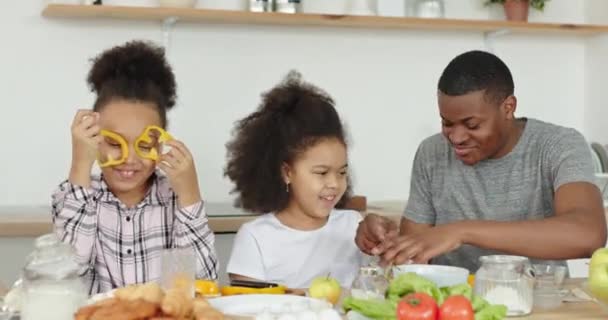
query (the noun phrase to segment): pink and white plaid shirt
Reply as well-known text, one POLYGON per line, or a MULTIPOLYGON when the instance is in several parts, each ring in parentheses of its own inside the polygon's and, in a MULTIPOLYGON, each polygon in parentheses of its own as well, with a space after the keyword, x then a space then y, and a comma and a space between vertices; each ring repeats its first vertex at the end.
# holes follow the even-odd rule
POLYGON ((127 208, 108 188, 100 175, 92 177, 91 188, 87 189, 64 181, 52 197, 52 210, 55 232, 64 242, 69 243, 74 247, 80 263, 87 267, 82 274, 90 284, 90 293, 93 294, 132 284, 159 280, 161 275, 161 251, 168 248, 193 248, 197 259, 196 277, 200 279, 217 279, 218 263, 214 246, 214 235, 208 224, 203 201, 182 209, 178 207, 177 197, 172 190, 166 177, 157 172, 153 177, 154 181, 146 197, 139 204, 132 208, 127 208))

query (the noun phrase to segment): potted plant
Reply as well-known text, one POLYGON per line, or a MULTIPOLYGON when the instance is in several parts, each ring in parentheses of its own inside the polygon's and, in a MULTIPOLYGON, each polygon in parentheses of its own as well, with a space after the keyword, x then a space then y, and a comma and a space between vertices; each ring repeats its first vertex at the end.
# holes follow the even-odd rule
POLYGON ((504 9, 507 20, 520 21, 528 21, 528 15, 529 7, 542 11, 545 7, 545 3, 550 0, 485 0, 485 5, 496 4, 503 4, 504 9))

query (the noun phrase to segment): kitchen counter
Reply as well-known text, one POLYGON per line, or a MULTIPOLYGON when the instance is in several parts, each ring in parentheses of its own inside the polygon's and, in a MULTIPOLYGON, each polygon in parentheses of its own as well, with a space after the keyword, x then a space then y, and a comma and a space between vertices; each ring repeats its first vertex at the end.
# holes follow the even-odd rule
MULTIPOLYGON (((40 206, 38 207, 0 207, 0 237, 34 237, 51 231, 50 207, 40 206)), ((257 215, 232 206, 231 204, 218 202, 206 202, 206 209, 209 219, 209 223, 212 230, 217 233, 235 233, 239 229, 241 225, 256 218, 257 215)), ((405 206, 405 201, 378 201, 368 203, 366 213, 373 213, 388 217, 398 224, 405 206)), ((608 219, 608 207, 606 213, 608 219)))
MULTIPOLYGON (((40 206, 38 207, 0 207, 0 237, 35 237, 50 232, 52 229, 50 207, 40 206)), ((256 218, 257 215, 250 213, 234 207, 228 203, 214 203, 210 202, 205 204, 210 226, 212 230, 217 233, 225 233, 236 232, 241 225, 256 218)))
MULTIPOLYGON (((36 207, 0 207, 0 237, 35 237, 50 232, 52 229, 50 211, 50 207, 46 206, 38 206, 36 207)), ((232 206, 231 204, 218 202, 205 202, 206 209, 209 219, 209 223, 212 230, 217 233, 234 233, 239 229, 241 225, 256 218, 257 215, 232 206)), ((400 218, 402 209, 404 202, 396 201, 387 201, 383 202, 371 203, 368 206, 368 212, 389 216, 397 222, 400 218)))

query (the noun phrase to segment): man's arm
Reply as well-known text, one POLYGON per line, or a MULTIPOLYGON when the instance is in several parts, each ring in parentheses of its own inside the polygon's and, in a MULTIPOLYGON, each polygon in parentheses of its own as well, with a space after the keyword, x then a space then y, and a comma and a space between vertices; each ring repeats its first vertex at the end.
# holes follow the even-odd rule
POLYGON ((425 263, 435 257, 456 249, 463 244, 541 259, 570 259, 590 256, 596 248, 603 247, 606 242, 606 224, 604 211, 599 190, 592 184, 585 182, 575 182, 562 185, 556 192, 554 204, 555 212, 553 217, 537 220, 506 222, 472 220, 468 221, 461 221, 434 227, 402 220, 401 226, 402 236, 394 240, 388 248, 381 248, 383 260, 399 264, 412 260, 417 263, 425 263))
POLYGON ((452 225, 453 232, 459 235, 461 242, 485 248, 542 259, 567 259, 585 257, 589 257, 594 250, 605 245, 606 241, 606 221, 601 196, 598 189, 592 184, 585 182, 575 182, 562 185, 556 192, 554 199, 554 216, 546 219, 529 221, 506 222, 472 221, 457 222, 452 225))
POLYGON ((403 235, 410 235, 422 232, 427 231, 433 227, 433 225, 431 224, 417 223, 404 217, 401 218, 400 227, 400 234, 403 235))

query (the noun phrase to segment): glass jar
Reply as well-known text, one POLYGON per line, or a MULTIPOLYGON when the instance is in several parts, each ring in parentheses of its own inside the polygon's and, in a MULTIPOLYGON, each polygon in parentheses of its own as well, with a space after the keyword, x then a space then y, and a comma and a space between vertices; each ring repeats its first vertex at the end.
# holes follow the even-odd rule
POLYGON ((249 11, 254 12, 269 12, 273 11, 273 6, 272 4, 273 0, 249 0, 249 11))
POLYGON ((534 274, 529 260, 527 257, 503 255, 480 256, 481 265, 476 273, 475 280, 474 292, 492 304, 504 304, 507 308, 507 316, 520 316, 529 314, 532 310, 533 302, 534 274))
POLYGON ((43 319, 48 320, 66 320, 73 319, 75 313, 87 300, 87 291, 82 280, 79 275, 81 268, 76 261, 76 256, 71 246, 63 243, 52 233, 38 237, 35 241, 35 251, 28 256, 23 271, 23 299, 21 307, 21 320, 43 319))
POLYGON ((385 274, 384 269, 378 266, 365 266, 360 268, 358 274, 354 280, 351 289, 351 294, 354 298, 363 299, 372 299, 374 298, 383 299, 388 288, 389 282, 385 274))
POLYGON ((297 13, 300 11, 300 0, 274 0, 274 10, 275 12, 286 13, 292 14, 297 13))

